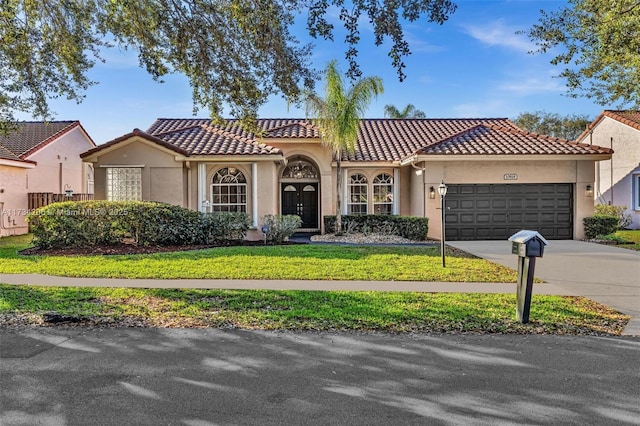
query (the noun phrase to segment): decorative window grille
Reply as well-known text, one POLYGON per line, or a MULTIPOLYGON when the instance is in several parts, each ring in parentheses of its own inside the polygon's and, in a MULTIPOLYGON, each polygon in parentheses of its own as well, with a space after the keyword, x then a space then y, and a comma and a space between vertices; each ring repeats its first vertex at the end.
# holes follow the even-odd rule
POLYGON ((211 207, 214 212, 247 212, 247 183, 244 174, 234 167, 229 167, 218 170, 213 177, 211 188, 211 207))
POLYGON ((350 176, 348 187, 349 196, 347 201, 348 211, 349 214, 358 215, 367 215, 368 193, 368 185, 366 177, 361 174, 355 174, 350 176))
POLYGON ((303 160, 296 160, 290 162, 284 170, 282 176, 283 179, 318 179, 319 175, 317 170, 310 162, 303 160))
POLYGON ((108 201, 142 201, 142 169, 138 167, 108 167, 106 170, 106 196, 108 201))
POLYGON ((373 181, 373 202, 374 214, 385 214, 390 215, 393 211, 393 178, 390 174, 383 173, 375 177, 373 181))

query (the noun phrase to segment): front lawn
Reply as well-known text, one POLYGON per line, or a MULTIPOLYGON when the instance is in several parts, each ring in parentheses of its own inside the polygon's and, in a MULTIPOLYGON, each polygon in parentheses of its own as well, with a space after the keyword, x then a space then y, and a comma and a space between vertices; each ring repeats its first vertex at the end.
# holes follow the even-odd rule
POLYGON ((191 251, 137 255, 95 256, 21 256, 18 251, 29 246, 30 236, 0 238, 0 273, 30 273, 76 277, 170 279, 216 279, 317 280, 414 281, 467 282, 517 282, 516 272, 506 267, 461 253, 451 253, 447 259, 447 268, 441 268, 441 259, 438 247, 406 246, 287 245, 283 246, 225 247, 191 251))
POLYGON ((413 332, 547 333, 562 334, 620 334, 630 317, 585 298, 533 295, 529 324, 519 324, 515 318, 515 295, 385 292, 227 290, 99 288, 17 286, 0 284, 0 326, 33 324, 44 325, 44 318, 52 312, 69 324, 83 326, 222 327, 235 327, 248 329, 295 330, 413 332))
POLYGON ((640 250, 640 230, 620 230, 612 234, 622 239, 628 243, 618 245, 618 247, 628 248, 634 250, 640 250))

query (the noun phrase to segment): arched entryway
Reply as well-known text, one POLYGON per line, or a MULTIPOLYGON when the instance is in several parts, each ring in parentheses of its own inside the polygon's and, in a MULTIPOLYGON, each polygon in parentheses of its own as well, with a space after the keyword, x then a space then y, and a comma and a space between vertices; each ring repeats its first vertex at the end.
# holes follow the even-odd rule
POLYGON ((319 229, 319 186, 320 176, 317 167, 310 161, 301 157, 295 157, 289 160, 288 164, 284 169, 280 179, 281 193, 281 215, 297 215, 301 217, 302 221, 301 229, 319 229))

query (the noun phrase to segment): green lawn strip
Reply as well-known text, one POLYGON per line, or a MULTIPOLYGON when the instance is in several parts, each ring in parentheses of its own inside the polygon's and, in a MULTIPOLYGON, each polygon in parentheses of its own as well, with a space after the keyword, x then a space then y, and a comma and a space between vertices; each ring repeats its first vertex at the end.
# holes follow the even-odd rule
POLYGON ((529 324, 519 324, 515 318, 515 296, 507 294, 472 294, 385 292, 225 290, 98 288, 18 286, 0 284, 0 325, 17 316, 28 317, 31 323, 42 324, 42 314, 52 312, 80 318, 82 324, 122 325, 131 324, 160 327, 234 327, 248 329, 287 330, 320 330, 402 332, 414 331, 429 332, 537 333, 619 335, 630 318, 586 298, 533 295, 529 324))
POLYGON ((613 234, 619 237, 628 242, 628 244, 621 244, 617 246, 635 250, 640 250, 640 230, 620 230, 622 231, 617 231, 613 234))
POLYGON ((410 246, 296 245, 253 247, 225 247, 191 251, 123 256, 19 256, 16 252, 29 244, 21 243, 0 245, 0 273, 31 273, 75 277, 167 279, 256 279, 275 280, 284 279, 307 280, 361 280, 404 281, 483 282, 516 282, 516 272, 510 269, 479 258, 465 256, 457 253, 449 255, 447 259, 447 268, 442 268, 438 247, 410 246))

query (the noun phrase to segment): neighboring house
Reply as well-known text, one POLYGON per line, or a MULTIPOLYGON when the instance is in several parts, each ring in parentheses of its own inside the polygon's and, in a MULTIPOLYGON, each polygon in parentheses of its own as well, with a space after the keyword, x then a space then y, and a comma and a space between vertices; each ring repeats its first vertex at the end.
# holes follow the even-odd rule
POLYGON ((80 193, 92 193, 93 175, 92 166, 83 162, 80 157, 81 153, 94 147, 95 144, 78 121, 56 121, 52 122, 20 122, 16 131, 0 138, 0 236, 26 233, 28 229, 25 219, 29 207, 28 193, 51 193, 60 194, 65 193, 65 189, 80 193))
MULTIPOLYGON (((595 161, 611 159, 612 150, 525 132, 507 119, 363 119, 361 123, 356 153, 343 156, 343 214, 394 214, 429 217, 429 238, 441 238, 440 202, 436 190, 442 180, 449 186, 446 201, 446 239, 505 239, 521 229, 533 229, 550 239, 583 238, 582 218, 593 214, 593 196, 585 190, 594 184, 595 161)), ((85 152, 81 157, 95 167, 95 199, 123 200, 130 199, 167 202, 202 211, 244 211, 251 216, 255 228, 248 236, 251 240, 260 238, 260 218, 267 214, 296 214, 302 217, 302 230, 323 231, 323 216, 335 214, 336 169, 329 150, 321 144, 317 130, 308 119, 258 119, 261 135, 248 134, 232 119, 225 126, 212 125, 208 119, 158 119, 146 132, 137 130, 85 152)))
POLYGON ((615 111, 605 110, 590 124, 588 128, 576 141, 611 148, 614 152, 611 159, 597 163, 596 167, 595 202, 599 204, 607 204, 627 207, 627 212, 632 218, 631 229, 640 229, 640 111, 615 111))

